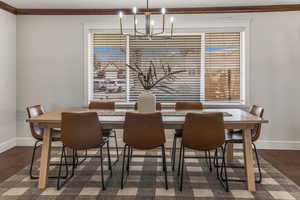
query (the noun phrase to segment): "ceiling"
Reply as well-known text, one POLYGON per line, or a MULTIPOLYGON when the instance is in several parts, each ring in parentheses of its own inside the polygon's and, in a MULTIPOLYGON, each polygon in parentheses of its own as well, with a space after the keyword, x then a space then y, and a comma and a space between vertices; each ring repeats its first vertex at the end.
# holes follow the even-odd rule
MULTIPOLYGON (((115 8, 113 9, 126 8, 130 8, 136 6, 139 8, 145 8, 146 0, 84 0, 2 0, 6 3, 14 7, 19 8, 47 9, 104 9, 115 8)), ((158 8, 162 7, 171 8, 202 7, 242 6, 268 5, 291 4, 300 4, 300 0, 243 0, 149 0, 149 4, 150 8, 158 8)))

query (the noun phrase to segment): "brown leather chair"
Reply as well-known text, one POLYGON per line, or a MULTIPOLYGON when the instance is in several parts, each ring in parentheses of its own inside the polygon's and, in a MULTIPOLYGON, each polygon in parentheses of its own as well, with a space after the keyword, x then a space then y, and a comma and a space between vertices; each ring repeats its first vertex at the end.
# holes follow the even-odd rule
POLYGON ((203 108, 203 106, 201 102, 195 101, 194 102, 190 101, 191 102, 176 102, 175 107, 176 110, 202 110, 203 108))
MULTIPOLYGON (((252 139, 253 150, 255 153, 256 160, 259 174, 259 176, 256 180, 257 183, 261 183, 262 179, 262 175, 261 170, 259 159, 255 143, 253 142, 257 141, 261 133, 261 124, 257 124, 251 131, 252 139)), ((226 146, 229 143, 238 143, 243 144, 243 130, 228 130, 225 135, 226 146)), ((263 117, 264 109, 263 107, 255 105, 252 105, 249 110, 249 114, 250 113, 261 118, 263 117)), ((240 180, 230 179, 230 178, 227 180, 232 181, 245 181, 238 179, 240 180)), ((236 166, 231 166, 231 167, 236 168, 241 168, 236 166)))
MULTIPOLYGON (((156 103, 156 110, 158 111, 162 110, 162 108, 161 103, 157 102, 156 103)), ((138 103, 136 102, 134 106, 134 109, 137 110, 138 108, 138 103)))
MULTIPOLYGON (((181 171, 181 176, 180 191, 182 191, 183 179, 184 168, 185 156, 185 149, 187 148, 195 150, 204 151, 209 151, 219 149, 223 150, 222 163, 223 168, 225 165, 224 152, 223 145, 225 142, 224 124, 223 117, 223 113, 187 113, 183 129, 182 143, 181 143, 179 164, 178 169, 180 173, 181 171)), ((225 190, 228 191, 228 185, 227 178, 224 183, 222 180, 221 175, 224 172, 219 173, 219 168, 215 168, 217 169, 217 177, 220 181, 225 190)), ((227 176, 226 167, 224 171, 226 178, 227 176)))
POLYGON ((146 150, 153 149, 161 146, 162 153, 162 157, 163 163, 163 169, 165 173, 165 186, 168 190, 167 171, 165 155, 165 149, 164 145, 166 140, 165 137, 161 113, 157 112, 158 113, 146 113, 148 114, 140 113, 126 113, 125 119, 123 140, 125 144, 124 147, 123 160, 121 182, 121 189, 123 189, 124 184, 123 180, 124 174, 125 158, 127 153, 127 173, 129 173, 129 168, 131 157, 136 157, 133 155, 133 149, 137 149, 146 150))
POLYGON ((97 109, 110 110, 114 110, 115 108, 115 103, 113 102, 101 102, 93 101, 89 103, 89 108, 92 109, 97 109))
MULTIPOLYGON (((112 175, 112 168, 110 156, 109 145, 108 140, 102 136, 102 132, 100 122, 99 124, 98 116, 96 112, 88 112, 84 113, 62 113, 62 125, 61 136, 63 145, 62 150, 60 162, 61 164, 59 168, 59 177, 57 180, 57 189, 59 190, 62 185, 60 185, 61 166, 63 162, 63 158, 66 164, 66 154, 65 147, 69 148, 73 150, 73 154, 72 169, 71 175, 63 184, 68 180, 74 176, 75 167, 75 150, 84 150, 94 148, 99 148, 100 150, 100 163, 101 169, 102 189, 105 190, 103 168, 103 146, 107 143, 108 164, 109 164, 110 175, 112 175)), ((89 157, 99 157, 99 156, 86 156, 89 157)))
MULTIPOLYGON (((29 123, 31 133, 32 137, 36 140, 33 148, 33 152, 31 162, 29 173, 31 179, 35 179, 39 178, 38 176, 34 176, 33 173, 33 166, 35 158, 36 149, 40 147, 40 145, 43 141, 43 128, 41 128, 35 123, 29 123)), ((27 112, 28 118, 32 118, 37 117, 45 113, 45 112, 44 108, 40 105, 33 105, 35 106, 30 106, 26 108, 27 112)), ((60 134, 60 130, 58 129, 51 129, 52 138, 52 142, 54 142, 61 141, 60 134)), ((57 176, 51 176, 48 178, 57 178, 57 176)), ((53 163, 49 164, 52 165, 56 165, 53 163)))
MULTIPOLYGON (((93 109, 110 110, 115 110, 115 102, 99 102, 93 101, 95 102, 90 102, 89 107, 89 109, 93 109)), ((110 137, 114 138, 116 147, 117 155, 117 159, 114 164, 119 160, 119 150, 117 140, 117 135, 115 130, 113 129, 102 129, 102 133, 104 137, 108 138, 110 137)))
MULTIPOLYGON (((176 102, 175 106, 175 110, 179 111, 182 110, 202 110, 203 108, 203 106, 201 102, 176 102)), ((181 138, 182 136, 183 130, 181 129, 176 129, 175 132, 173 140, 172 151, 171 157, 172 161, 172 168, 173 172, 175 168, 176 156, 176 146, 177 138, 181 138)))

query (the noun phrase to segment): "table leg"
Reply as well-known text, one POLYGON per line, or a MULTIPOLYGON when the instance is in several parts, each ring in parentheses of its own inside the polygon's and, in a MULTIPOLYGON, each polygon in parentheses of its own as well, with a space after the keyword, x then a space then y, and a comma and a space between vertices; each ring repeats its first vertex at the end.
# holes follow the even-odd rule
POLYGON ((51 129, 47 127, 48 128, 44 128, 43 137, 43 141, 41 153, 40 170, 39 175, 39 179, 38 188, 42 189, 45 188, 46 188, 48 179, 48 173, 49 165, 51 150, 51 144, 52 140, 51 129))
POLYGON ((252 144, 251 129, 247 128, 249 129, 244 129, 244 162, 246 174, 247 180, 248 191, 253 192, 257 191, 256 190, 255 179, 254 168, 253 163, 254 165, 253 159, 252 144))
POLYGON ((226 162, 227 164, 232 163, 233 157, 233 152, 234 154, 233 147, 233 143, 228 143, 226 149, 227 147, 226 152, 226 156, 225 154, 226 158, 226 162))

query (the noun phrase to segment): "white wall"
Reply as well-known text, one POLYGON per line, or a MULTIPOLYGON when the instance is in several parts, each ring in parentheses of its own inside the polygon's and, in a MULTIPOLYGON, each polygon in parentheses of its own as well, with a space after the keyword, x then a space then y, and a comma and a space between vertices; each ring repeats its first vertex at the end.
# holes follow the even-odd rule
POLYGON ((16 129, 16 16, 1 9, 0 10, 0 153, 14 146, 15 145, 16 129))
MULTIPOLYGON (((270 148, 295 148, 300 149, 300 127, 299 118, 300 108, 298 104, 300 100, 300 53, 300 12, 283 12, 279 13, 226 14, 222 15, 176 15, 176 27, 196 27, 207 19, 228 19, 251 18, 250 41, 250 104, 259 104, 265 107, 265 117, 270 120, 270 124, 264 125, 261 139, 260 146, 270 148)), ((54 110, 60 107, 79 106, 84 104, 83 71, 83 23, 98 23, 104 26, 118 25, 118 16, 17 16, 17 133, 19 144, 25 144, 30 141, 25 139, 29 134, 29 130, 25 122, 25 107, 34 104, 44 104, 47 110, 54 110)))

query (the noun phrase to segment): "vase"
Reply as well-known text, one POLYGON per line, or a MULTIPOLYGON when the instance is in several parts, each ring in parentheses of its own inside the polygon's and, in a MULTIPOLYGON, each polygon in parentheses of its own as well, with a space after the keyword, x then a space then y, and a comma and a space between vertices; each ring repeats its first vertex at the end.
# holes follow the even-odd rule
POLYGON ((138 112, 145 113, 151 113, 156 112, 156 98, 154 94, 150 91, 149 90, 145 90, 139 95, 138 102, 137 107, 138 105, 138 112))

